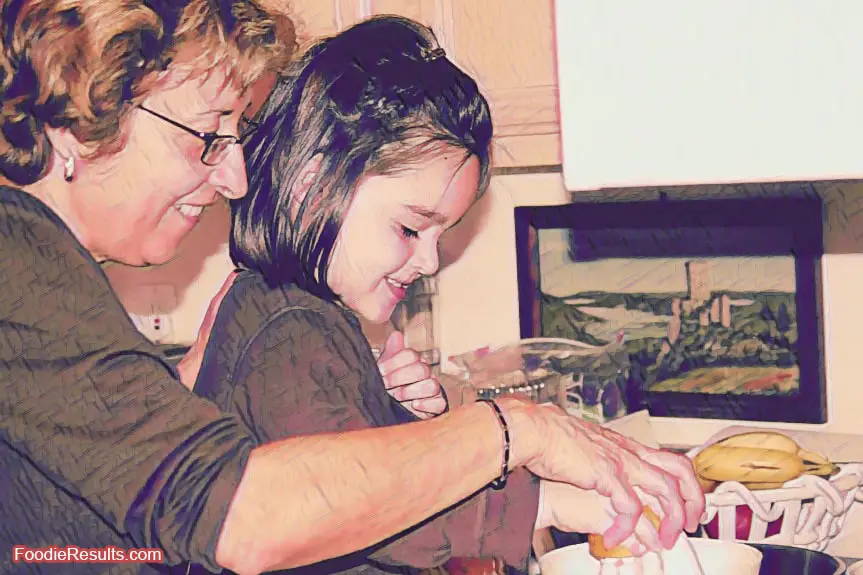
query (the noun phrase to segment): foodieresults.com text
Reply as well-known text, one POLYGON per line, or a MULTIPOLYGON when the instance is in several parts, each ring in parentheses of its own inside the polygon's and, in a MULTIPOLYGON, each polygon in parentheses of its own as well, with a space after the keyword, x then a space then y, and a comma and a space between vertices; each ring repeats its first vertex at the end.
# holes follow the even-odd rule
POLYGON ((13 547, 12 559, 16 563, 164 563, 164 555, 162 549, 125 549, 112 546, 97 548, 82 548, 74 545, 60 546, 53 546, 45 548, 31 548, 21 545, 13 547))

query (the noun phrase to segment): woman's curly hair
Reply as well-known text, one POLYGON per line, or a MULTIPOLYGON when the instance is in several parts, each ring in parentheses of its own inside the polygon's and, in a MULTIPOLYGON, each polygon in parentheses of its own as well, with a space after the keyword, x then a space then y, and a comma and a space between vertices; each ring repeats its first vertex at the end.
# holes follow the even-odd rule
POLYGON ((204 72, 219 64, 227 64, 231 77, 246 87, 270 70, 280 70, 290 59, 296 46, 294 26, 289 17, 268 13, 254 0, 0 0, 0 176, 23 186, 42 179, 48 168, 51 149, 45 127, 66 128, 82 143, 92 144, 97 153, 109 152, 120 143, 120 125, 125 112, 146 96, 159 72, 165 71, 178 58, 204 72), (192 61, 184 55, 194 53, 192 61))

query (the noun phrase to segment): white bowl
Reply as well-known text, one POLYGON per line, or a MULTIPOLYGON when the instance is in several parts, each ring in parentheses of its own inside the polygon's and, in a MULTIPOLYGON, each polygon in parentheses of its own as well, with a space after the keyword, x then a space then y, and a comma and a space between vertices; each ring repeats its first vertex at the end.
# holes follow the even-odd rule
MULTIPOLYGON (((704 571, 704 575, 758 575, 762 559, 762 552, 743 544, 726 541, 692 538, 691 542, 696 555, 704 571)), ((600 575, 600 563, 590 555, 587 543, 557 549, 542 556, 539 560, 541 575, 600 575)), ((691 575, 684 566, 685 573, 666 564, 665 575, 691 575)))

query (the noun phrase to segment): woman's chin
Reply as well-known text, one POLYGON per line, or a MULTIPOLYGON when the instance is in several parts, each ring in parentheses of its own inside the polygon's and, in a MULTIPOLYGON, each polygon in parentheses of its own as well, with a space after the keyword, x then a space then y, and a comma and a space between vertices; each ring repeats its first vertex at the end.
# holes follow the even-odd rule
POLYGON ((173 246, 161 246, 161 249, 148 250, 141 254, 141 266, 157 266, 166 264, 172 261, 177 255, 177 249, 173 246))

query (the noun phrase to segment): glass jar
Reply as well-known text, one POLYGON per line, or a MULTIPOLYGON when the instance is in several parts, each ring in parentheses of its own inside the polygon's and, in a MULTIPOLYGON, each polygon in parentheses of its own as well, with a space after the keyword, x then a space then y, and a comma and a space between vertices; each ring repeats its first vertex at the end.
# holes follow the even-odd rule
POLYGON ((576 416, 599 423, 613 420, 627 413, 625 391, 630 372, 629 356, 621 343, 595 346, 572 340, 553 338, 526 339, 491 350, 482 350, 450 358, 464 382, 465 394, 474 394, 477 399, 500 397, 507 394, 518 394, 540 403, 554 403, 576 416))

